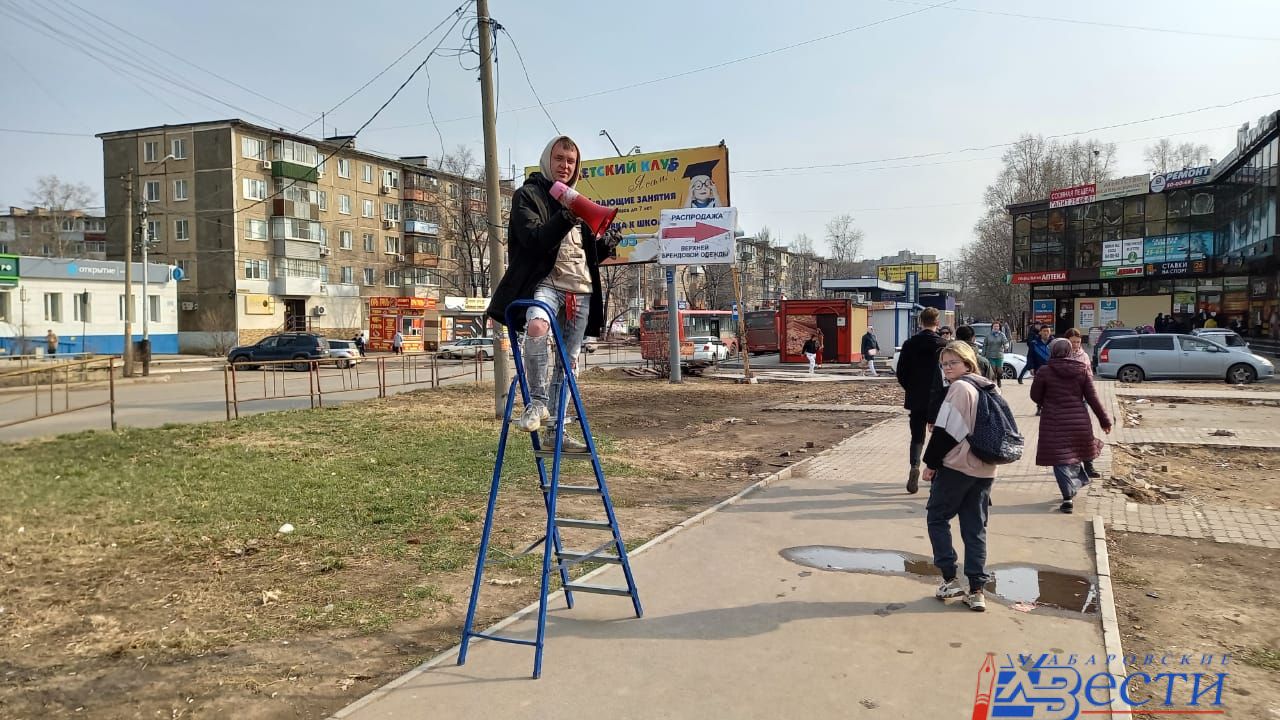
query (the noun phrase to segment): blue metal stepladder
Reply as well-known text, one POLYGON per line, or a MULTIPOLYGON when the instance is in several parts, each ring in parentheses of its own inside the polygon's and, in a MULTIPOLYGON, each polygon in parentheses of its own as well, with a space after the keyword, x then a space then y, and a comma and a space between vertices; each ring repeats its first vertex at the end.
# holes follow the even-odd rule
POLYGON ((470 640, 478 638, 535 647, 533 678, 540 678, 545 636, 549 588, 553 566, 558 573, 568 609, 574 607, 574 592, 581 592, 630 597, 637 619, 643 612, 629 561, 576 381, 565 348, 555 312, 546 303, 536 300, 517 300, 507 307, 505 317, 516 369, 516 376, 509 387, 482 535, 457 664, 465 664, 470 640), (551 318, 551 329, 564 379, 556 403, 554 448, 542 448, 538 432, 530 433, 537 472, 547 514, 545 534, 528 549, 542 545, 543 556, 536 639, 530 640, 484 633, 474 630, 475 615, 487 559, 506 447, 511 428, 517 385, 526 406, 530 401, 528 384, 513 317, 531 307, 539 307, 551 318), (569 572, 570 567, 585 562, 621 565, 627 587, 613 587, 571 582, 569 572), (593 494, 600 496, 606 518, 602 520, 557 517, 557 500, 560 493, 593 494), (611 538, 592 550, 565 550, 562 545, 559 528, 574 528, 610 532, 611 538), (560 485, 561 462, 566 459, 590 460, 596 485, 560 485), (571 398, 588 451, 570 453, 563 450, 567 404, 571 398), (552 464, 549 474, 545 463, 549 458, 552 464))

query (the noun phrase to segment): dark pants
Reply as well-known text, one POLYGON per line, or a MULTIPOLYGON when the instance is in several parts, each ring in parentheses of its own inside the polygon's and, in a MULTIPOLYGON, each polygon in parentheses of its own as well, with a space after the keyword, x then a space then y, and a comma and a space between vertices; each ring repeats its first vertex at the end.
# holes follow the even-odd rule
POLYGON ((909 462, 913 467, 920 465, 926 438, 927 420, 925 411, 910 411, 909 416, 909 424, 911 437, 909 462))
POLYGON ((1038 368, 1038 366, 1034 366, 1030 361, 1024 365, 1022 371, 1018 374, 1017 381, 1022 382, 1023 377, 1030 371, 1033 375, 1038 368))
POLYGON ((1073 464, 1069 465, 1053 465, 1054 474, 1064 501, 1073 499, 1081 487, 1088 484, 1090 479, 1086 473, 1086 468, 1081 464, 1073 464))
POLYGON ((955 577, 957 570, 957 554, 953 545, 950 524, 951 519, 958 516, 961 535, 965 550, 964 569, 971 591, 981 589, 990 579, 985 570, 986 552, 986 526, 993 480, 989 478, 976 478, 948 468, 942 468, 935 474, 926 506, 928 532, 933 550, 933 562, 946 579, 955 577))

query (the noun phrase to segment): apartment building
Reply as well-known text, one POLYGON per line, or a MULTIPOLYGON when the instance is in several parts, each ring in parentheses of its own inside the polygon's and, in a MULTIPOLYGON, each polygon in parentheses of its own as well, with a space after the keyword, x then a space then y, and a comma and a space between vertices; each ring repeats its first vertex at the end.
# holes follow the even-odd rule
MULTIPOLYGON (((311 138, 234 119, 102 133, 107 217, 127 218, 132 197, 134 226, 150 238, 152 259, 179 267, 179 344, 184 352, 209 351, 288 329, 303 329, 343 338, 367 328, 369 298, 379 296, 442 298, 446 295, 485 294, 488 262, 476 249, 487 245, 484 190, 479 181, 431 168, 425 156, 394 158, 359 150, 352 137, 311 138)), ((123 258, 128 222, 109 223, 106 254, 113 260, 123 258)), ((504 187, 504 226, 512 189, 504 187)))
POLYGON ((76 209, 61 210, 42 207, 24 208, 10 207, 7 213, 0 214, 0 253, 41 257, 63 257, 105 260, 106 244, 106 218, 76 209))

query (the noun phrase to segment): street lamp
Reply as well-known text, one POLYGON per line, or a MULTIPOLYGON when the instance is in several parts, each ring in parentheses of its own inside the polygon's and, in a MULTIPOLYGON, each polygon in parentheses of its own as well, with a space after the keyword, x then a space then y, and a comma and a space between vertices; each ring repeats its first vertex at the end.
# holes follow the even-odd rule
MULTIPOLYGON (((142 284, 142 330, 143 376, 149 375, 150 354, 149 323, 148 266, 148 249, 151 242, 148 219, 148 203, 144 194, 140 211, 141 224, 142 284)), ((154 168, 159 169, 171 159, 177 159, 171 152, 158 162, 154 164, 154 168)))
POLYGON ((607 130, 603 129, 598 134, 607 138, 615 150, 618 157, 623 155, 618 147, 612 138, 609 134, 607 130))

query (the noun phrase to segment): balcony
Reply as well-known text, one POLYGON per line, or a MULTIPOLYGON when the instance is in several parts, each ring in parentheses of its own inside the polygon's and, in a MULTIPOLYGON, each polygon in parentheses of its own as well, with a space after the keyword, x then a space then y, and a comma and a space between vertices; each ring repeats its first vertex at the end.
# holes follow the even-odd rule
POLYGON ((317 277, 284 276, 272 278, 269 283, 269 293, 274 295, 311 296, 321 294, 322 281, 317 277))
POLYGON ((318 241, 287 239, 274 239, 273 244, 273 254, 279 257, 303 260, 319 260, 321 255, 321 247, 318 241))
POLYGON ((420 252, 415 252, 412 248, 404 255, 406 264, 416 267, 433 268, 438 268, 440 259, 438 253, 420 252))
POLYGON ((317 168, 284 160, 276 160, 272 162, 272 177, 279 177, 308 182, 317 182, 319 178, 319 173, 317 168))
POLYGON ((277 197, 272 200, 272 216, 278 216, 299 218, 314 221, 319 221, 319 208, 317 204, 292 201, 277 197))
POLYGON ((434 236, 438 234, 439 228, 438 224, 419 220, 404 220, 404 232, 410 234, 414 234, 434 236))
POLYGON ((424 189, 415 187, 406 186, 403 188, 401 196, 402 200, 409 201, 425 202, 429 201, 434 191, 424 189))

